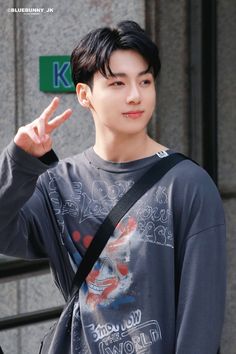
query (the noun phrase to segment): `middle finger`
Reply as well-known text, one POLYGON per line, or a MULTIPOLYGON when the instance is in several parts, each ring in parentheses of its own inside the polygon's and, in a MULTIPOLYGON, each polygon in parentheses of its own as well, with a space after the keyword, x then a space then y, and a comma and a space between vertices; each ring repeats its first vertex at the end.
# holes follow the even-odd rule
POLYGON ((58 107, 59 105, 59 98, 57 97, 55 97, 51 102, 47 108, 43 111, 39 118, 43 119, 47 123, 50 118, 54 113, 58 107))

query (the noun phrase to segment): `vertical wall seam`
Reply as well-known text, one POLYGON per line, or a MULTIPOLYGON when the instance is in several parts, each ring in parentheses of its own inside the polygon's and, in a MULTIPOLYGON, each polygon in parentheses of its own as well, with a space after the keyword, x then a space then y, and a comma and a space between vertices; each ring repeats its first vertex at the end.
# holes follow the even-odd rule
MULTIPOLYGON (((23 28, 23 18, 22 14, 14 13, 14 48, 15 62, 14 66, 15 70, 15 130, 16 132, 21 125, 24 117, 24 48, 23 31, 22 26, 23 28)), ((13 0, 14 7, 20 6, 19 0, 13 0)), ((22 7, 24 6, 22 3, 22 7)))
MULTIPOLYGON (((156 44, 158 45, 157 41, 158 41, 157 19, 157 0, 145 0, 144 6, 145 12, 144 16, 145 18, 145 29, 147 33, 156 44)), ((148 126, 148 132, 151 137, 156 140, 158 140, 160 136, 160 134, 157 122, 158 121, 157 112, 157 107, 156 107, 153 113, 153 117, 148 126)), ((157 86, 158 86, 156 83, 156 87, 158 90, 157 86)), ((158 48, 159 50, 159 45, 158 48)))
MULTIPOLYGON (((15 100, 14 105, 15 103, 14 112, 14 121, 15 127, 14 125, 14 130, 16 133, 18 126, 18 101, 17 99, 18 97, 17 73, 17 32, 16 17, 16 13, 13 13, 13 31, 14 49, 14 76, 15 80, 14 91, 14 96, 15 100)), ((16 5, 16 0, 13 0, 13 6, 15 9, 16 5)))
POLYGON ((218 175, 218 166, 217 129, 217 33, 216 29, 217 23, 217 5, 215 0, 204 1, 202 0, 202 79, 203 113, 202 117, 203 131, 203 158, 204 166, 217 185, 218 175))

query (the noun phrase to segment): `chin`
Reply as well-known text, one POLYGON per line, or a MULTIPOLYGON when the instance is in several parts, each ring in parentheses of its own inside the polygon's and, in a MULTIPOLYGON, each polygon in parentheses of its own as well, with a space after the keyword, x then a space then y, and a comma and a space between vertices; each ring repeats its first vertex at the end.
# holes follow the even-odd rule
POLYGON ((128 135, 132 136, 133 135, 137 135, 143 132, 146 132, 147 130, 146 125, 145 125, 141 127, 127 127, 123 129, 119 129, 119 132, 117 131, 118 134, 128 135))

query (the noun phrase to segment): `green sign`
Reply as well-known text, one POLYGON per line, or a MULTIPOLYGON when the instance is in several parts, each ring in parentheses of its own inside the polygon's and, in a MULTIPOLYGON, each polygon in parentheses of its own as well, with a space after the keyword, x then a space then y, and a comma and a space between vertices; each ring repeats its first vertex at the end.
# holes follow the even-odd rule
POLYGON ((39 61, 40 85, 40 91, 47 92, 75 92, 75 87, 72 81, 71 74, 70 60, 70 56, 40 56, 39 61))

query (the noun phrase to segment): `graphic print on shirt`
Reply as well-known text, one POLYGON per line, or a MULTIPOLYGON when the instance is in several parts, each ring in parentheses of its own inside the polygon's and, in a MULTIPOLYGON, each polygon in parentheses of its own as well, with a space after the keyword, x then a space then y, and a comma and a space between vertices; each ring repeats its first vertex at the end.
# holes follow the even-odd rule
MULTIPOLYGON (((52 171, 48 171, 49 181, 48 185, 49 189, 49 194, 57 221, 60 226, 61 232, 64 232, 64 220, 67 215, 76 219, 79 225, 87 220, 97 218, 103 220, 112 208, 118 201, 130 188, 134 182, 132 181, 117 181, 112 185, 105 181, 101 180, 94 180, 89 190, 89 192, 84 190, 82 182, 77 182, 75 181, 71 183, 73 188, 69 191, 72 192, 65 198, 61 196, 56 185, 64 182, 58 181, 52 171)), ((67 190, 68 188, 63 189, 67 190)))
POLYGON ((106 248, 103 251, 99 259, 88 276, 86 280, 87 287, 83 287, 86 307, 89 312, 98 305, 107 306, 111 304, 113 308, 117 308, 122 304, 133 302, 135 299, 132 295, 127 292, 132 281, 132 274, 129 268, 130 256, 130 252, 132 248, 130 244, 137 227, 136 221, 132 218, 124 218, 117 226, 112 237, 109 241, 106 248))
MULTIPOLYGON (((144 243, 153 247, 161 246, 173 248, 172 215, 168 206, 168 193, 166 187, 158 186, 145 194, 130 210, 117 226, 112 236, 89 275, 82 289, 83 296, 84 310, 90 312, 98 306, 106 306, 117 308, 125 304, 136 302, 135 292, 132 287, 133 273, 132 261, 140 248, 140 244, 144 243)), ((87 225, 91 227, 93 220, 101 218, 101 222, 125 192, 129 189, 133 182, 121 181, 109 185, 107 181, 96 180, 92 183, 90 195, 81 182, 72 182, 72 187, 67 195, 62 198, 57 189, 58 182, 53 174, 49 172, 50 179, 49 186, 49 193, 62 234, 62 240, 66 245, 72 260, 78 265, 81 260, 80 249, 86 250, 92 240, 94 232, 88 233, 87 225), (68 226, 74 225, 72 230, 68 231, 68 226)))
POLYGON ((155 344, 162 339, 161 329, 157 320, 142 321, 142 313, 140 309, 132 311, 121 323, 115 323, 95 324, 93 323, 86 326, 90 332, 92 342, 97 343, 98 349, 100 354, 115 354, 138 353, 138 354, 151 353, 155 348, 155 344))
POLYGON ((166 187, 159 186, 156 190, 154 194, 152 205, 150 205, 150 199, 148 204, 146 201, 147 197, 137 203, 138 209, 138 222, 138 230, 141 236, 141 241, 154 244, 161 246, 174 247, 173 230, 173 225, 172 214, 168 205, 168 196, 167 192, 166 187))

